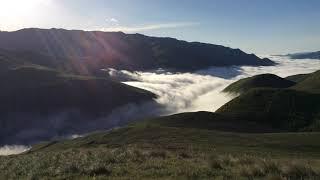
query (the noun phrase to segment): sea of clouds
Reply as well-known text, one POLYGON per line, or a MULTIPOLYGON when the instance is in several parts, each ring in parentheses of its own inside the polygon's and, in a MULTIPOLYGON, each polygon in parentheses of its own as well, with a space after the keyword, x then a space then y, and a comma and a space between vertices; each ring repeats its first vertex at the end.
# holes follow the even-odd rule
POLYGON ((166 108, 165 112, 169 114, 176 113, 194 111, 215 111, 235 96, 220 92, 226 87, 237 80, 255 75, 269 73, 275 74, 281 77, 286 77, 291 75, 309 73, 320 70, 320 60, 305 59, 301 60, 294 60, 284 56, 263 56, 271 59, 278 64, 275 66, 260 66, 256 67, 250 66, 214 67, 204 70, 197 71, 192 73, 174 73, 162 71, 150 72, 137 72, 119 71, 116 73, 111 73, 114 77, 116 74, 131 80, 125 82, 126 84, 148 90, 158 95, 157 102, 161 104, 166 108))
MULTIPOLYGON (((175 73, 162 70, 147 72, 131 72, 122 70, 118 71, 113 69, 108 70, 110 76, 129 85, 148 90, 158 95, 156 103, 148 102, 139 105, 131 104, 116 109, 110 114, 107 117, 92 121, 83 120, 81 124, 78 120, 79 128, 71 132, 67 130, 64 137, 68 138, 75 134, 97 130, 100 130, 101 128, 108 129, 124 125, 133 120, 151 116, 165 115, 184 112, 201 111, 209 111, 213 112, 236 96, 220 92, 230 84, 242 78, 248 77, 259 74, 270 73, 275 74, 281 77, 286 77, 291 75, 309 73, 320 70, 320 60, 305 59, 301 60, 296 60, 283 56, 263 56, 271 59, 278 64, 274 66, 262 66, 256 67, 248 66, 214 67, 207 69, 194 72, 182 73, 175 73)), ((72 127, 66 124, 61 115, 57 115, 54 119, 56 125, 58 116, 59 122, 56 130, 51 125, 45 126, 40 125, 30 132, 45 131, 44 135, 51 137, 57 136, 56 132, 66 127, 72 127)), ((17 154, 29 150, 29 146, 8 145, 0 148, 0 155, 4 155, 17 154)), ((30 135, 29 131, 22 133, 30 135)))

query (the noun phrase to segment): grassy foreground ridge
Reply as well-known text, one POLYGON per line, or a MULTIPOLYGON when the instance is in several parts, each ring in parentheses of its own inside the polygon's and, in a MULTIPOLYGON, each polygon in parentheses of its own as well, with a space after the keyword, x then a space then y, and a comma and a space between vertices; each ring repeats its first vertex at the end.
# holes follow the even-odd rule
MULTIPOLYGON (((293 179, 308 178, 319 178, 320 166, 319 156, 320 139, 320 133, 253 133, 227 132, 217 131, 204 126, 194 128, 186 126, 186 122, 172 124, 168 123, 159 123, 158 119, 152 119, 130 125, 126 127, 106 132, 98 132, 78 139, 44 143, 36 145, 28 152, 17 156, 0 157, 1 164, 0 169, 3 178, 10 179, 24 178, 35 179, 90 179, 94 177, 98 179, 152 179, 156 178, 171 179, 209 179, 213 178, 222 179, 278 179, 289 178, 293 179)), ((213 114, 204 112, 197 112, 203 118, 213 114)), ((185 117, 189 114, 181 114, 176 116, 185 117)), ((200 120, 196 118, 194 122, 200 120)), ((170 118, 170 116, 161 119, 170 118)))

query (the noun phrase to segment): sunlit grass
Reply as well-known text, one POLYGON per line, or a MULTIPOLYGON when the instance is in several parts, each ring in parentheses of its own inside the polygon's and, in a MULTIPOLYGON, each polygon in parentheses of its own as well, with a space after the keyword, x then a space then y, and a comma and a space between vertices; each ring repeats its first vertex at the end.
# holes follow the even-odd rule
POLYGON ((245 179, 267 178, 280 179, 284 179, 289 178, 293 179, 314 178, 320 178, 320 170, 314 167, 319 167, 319 161, 314 160, 292 159, 271 159, 258 156, 244 155, 218 154, 214 151, 206 153, 191 150, 171 151, 164 149, 140 149, 133 146, 128 148, 104 148, 82 149, 72 149, 63 151, 47 152, 38 152, 19 156, 1 157, 0 164, 1 178, 10 179, 15 179, 28 178, 26 179, 61 178, 74 179, 95 177, 99 179, 107 177, 112 178, 140 179, 161 178, 165 178, 174 179, 179 178, 190 179, 225 178, 232 178, 239 177, 245 179))

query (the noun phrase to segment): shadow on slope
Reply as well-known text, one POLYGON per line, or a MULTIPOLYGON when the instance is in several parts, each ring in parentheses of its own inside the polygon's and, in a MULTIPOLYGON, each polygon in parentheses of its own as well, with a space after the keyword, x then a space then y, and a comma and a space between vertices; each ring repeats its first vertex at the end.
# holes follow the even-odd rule
POLYGON ((26 144, 40 140, 47 140, 54 137, 85 133, 91 131, 119 126, 126 123, 131 119, 157 114, 160 106, 154 101, 155 95, 147 91, 129 86, 112 80, 92 77, 71 75, 47 68, 39 66, 21 66, 0 72, 0 83, 4 85, 0 90, 0 125, 0 144, 26 144))

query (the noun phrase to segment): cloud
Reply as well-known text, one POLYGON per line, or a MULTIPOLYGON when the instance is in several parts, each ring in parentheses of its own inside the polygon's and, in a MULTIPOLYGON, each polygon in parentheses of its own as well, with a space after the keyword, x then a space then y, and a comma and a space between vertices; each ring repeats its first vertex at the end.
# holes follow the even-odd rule
POLYGON ((5 145, 7 146, 0 147, 0 156, 5 156, 9 155, 18 154, 22 153, 30 149, 30 147, 29 146, 17 145, 5 145))
MULTIPOLYGON (((320 60, 291 60, 285 57, 273 57, 270 58, 279 63, 275 66, 258 66, 254 67, 250 66, 214 67, 195 72, 183 73, 170 72, 163 70, 144 72, 131 72, 122 70, 106 69, 111 77, 130 85, 148 90, 158 95, 156 101, 146 102, 135 104, 130 104, 114 109, 109 114, 105 114, 100 117, 87 116, 83 114, 78 110, 66 110, 63 112, 43 116, 36 114, 15 113, 6 120, 2 120, 6 125, 0 127, 0 145, 17 144, 30 144, 45 140, 58 140, 62 138, 75 138, 83 134, 98 130, 106 130, 125 125, 132 121, 156 116, 172 114, 183 112, 202 111, 209 111, 213 112, 235 97, 221 92, 225 87, 239 79, 259 74, 270 73, 276 74, 282 77, 297 74, 314 72, 320 68, 320 60), (20 122, 28 122, 27 124, 20 122)), ((0 154, 9 154, 12 152, 22 152, 24 148, 17 148, 14 146, 6 146, 0 149, 0 154)))
MULTIPOLYGON (((158 95, 158 99, 156 101, 160 104, 165 108, 163 115, 183 112, 194 111, 214 111, 233 98, 234 97, 227 94, 221 92, 226 86, 233 82, 232 80, 216 77, 209 75, 198 74, 197 72, 193 73, 184 73, 154 72, 137 72, 133 73, 126 71, 121 72, 126 75, 120 75, 120 78, 127 77, 131 75, 131 79, 136 79, 133 81, 125 82, 126 84, 148 90, 158 95)), ((113 75, 119 75, 119 72, 117 73, 112 72, 113 75)), ((214 71, 214 69, 212 68, 205 71, 214 71)))
POLYGON ((309 73, 316 71, 320 68, 320 60, 292 60, 285 57, 271 56, 268 58, 271 58, 279 64, 275 66, 243 66, 221 67, 215 67, 191 73, 172 73, 163 71, 143 72, 139 72, 117 71, 113 69, 109 72, 110 76, 126 81, 126 84, 148 90, 158 95, 157 102, 165 107, 165 113, 171 114, 176 113, 192 111, 214 111, 235 97, 221 92, 228 85, 240 79, 258 74, 271 73, 284 77, 296 74, 309 73))
POLYGON ((116 19, 114 18, 110 18, 112 19, 107 20, 114 23, 118 23, 119 21, 116 19))
MULTIPOLYGON (((149 31, 153 30, 164 29, 178 28, 185 27, 194 26, 198 24, 199 23, 186 22, 183 22, 179 23, 170 23, 158 24, 154 24, 139 26, 123 26, 117 25, 117 26, 101 28, 98 30, 103 31, 120 32, 118 31, 130 33, 139 32, 149 31)), ((111 22, 111 19, 110 20, 111 22)))

